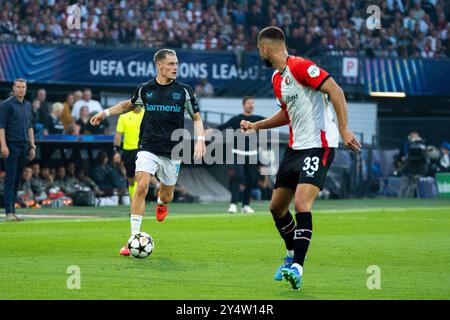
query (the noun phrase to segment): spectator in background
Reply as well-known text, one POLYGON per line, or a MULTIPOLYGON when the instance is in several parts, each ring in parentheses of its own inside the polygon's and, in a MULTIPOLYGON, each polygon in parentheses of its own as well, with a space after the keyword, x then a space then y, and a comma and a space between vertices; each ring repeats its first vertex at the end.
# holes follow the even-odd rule
POLYGON ((47 119, 51 112, 51 107, 50 103, 46 101, 47 96, 46 95, 46 91, 44 88, 40 88, 39 90, 38 88, 36 95, 36 99, 40 101, 40 105, 39 114, 40 118, 39 119, 41 123, 45 123, 47 119))
POLYGON ((80 116, 80 110, 83 106, 87 106, 88 108, 88 114, 91 113, 97 113, 103 111, 103 109, 101 105, 98 101, 92 99, 92 93, 91 89, 87 88, 83 90, 83 95, 82 99, 74 103, 72 110, 72 117, 76 120, 78 120, 80 116))
MULTIPOLYGON (((108 119, 104 119, 101 123, 96 126, 92 126, 89 122, 89 131, 94 135, 104 135, 109 133, 109 127, 110 127, 108 119)), ((89 114, 88 118, 91 119, 96 113, 97 112, 92 112, 94 113, 89 114)))
POLYGON ((44 127, 43 123, 40 121, 41 117, 40 109, 41 105, 41 101, 36 98, 35 98, 32 103, 32 119, 33 127, 36 139, 40 139, 43 137, 44 127))
POLYGON ((69 162, 66 166, 66 180, 67 184, 75 186, 81 186, 81 182, 79 180, 76 175, 76 166, 74 162, 69 162))
POLYGON ((85 170, 84 168, 79 168, 77 176, 78 180, 84 185, 88 187, 93 191, 94 191, 96 196, 102 196, 105 194, 104 193, 99 187, 90 177, 86 175, 85 170))
POLYGON ((22 208, 40 208, 40 206, 35 199, 35 195, 32 188, 32 170, 30 166, 26 166, 22 173, 21 180, 17 195, 18 203, 22 208))
POLYGON ((91 169, 91 173, 90 175, 94 181, 105 194, 109 196, 117 192, 119 196, 121 196, 126 193, 126 181, 124 178, 125 184, 122 181, 119 170, 109 164, 109 160, 108 155, 106 151, 101 151, 98 155, 97 160, 97 164, 91 169))
POLYGON ((450 143, 446 142, 444 142, 441 146, 441 152, 442 154, 439 163, 439 171, 442 172, 450 172, 450 154, 449 156, 450 150, 450 143))
POLYGON ((47 198, 47 192, 46 194, 47 188, 48 186, 46 182, 40 175, 40 166, 39 162, 34 162, 31 167, 32 170, 31 185, 33 191, 36 196, 36 200, 39 201, 43 200, 47 198))
POLYGON ((47 189, 53 184, 54 180, 54 176, 51 171, 48 165, 42 165, 40 168, 40 176, 42 180, 43 180, 47 187, 47 189))
POLYGON ((67 132, 75 125, 75 122, 72 116, 72 110, 75 99, 73 93, 69 93, 68 95, 67 93, 66 99, 63 105, 64 106, 63 111, 60 117, 60 120, 64 126, 64 131, 67 132))
POLYGON ((89 114, 89 110, 87 106, 82 106, 80 109, 79 119, 76 122, 76 123, 79 127, 80 128, 79 131, 80 134, 91 134, 91 126, 89 122, 90 118, 89 114))
MULTIPOLYGON (((82 100, 83 94, 81 90, 77 90, 73 92, 74 99, 73 103, 75 103, 81 100, 82 100)), ((73 110, 73 108, 70 109, 73 110)))
POLYGON ((207 78, 202 78, 204 79, 201 79, 199 84, 195 87, 195 93, 197 96, 198 97, 212 97, 214 94, 214 89, 212 85, 208 82, 207 78))
POLYGON ((63 104, 62 104, 58 102, 52 105, 52 111, 50 115, 48 117, 45 123, 44 128, 44 135, 55 134, 64 134, 64 127, 60 120, 60 116, 62 115, 64 108, 63 104))
POLYGON ((74 195, 77 190, 75 185, 73 183, 69 183, 69 180, 66 174, 66 170, 64 166, 60 165, 57 169, 54 182, 53 181, 52 188, 57 188, 65 194, 66 196, 71 197, 74 195))

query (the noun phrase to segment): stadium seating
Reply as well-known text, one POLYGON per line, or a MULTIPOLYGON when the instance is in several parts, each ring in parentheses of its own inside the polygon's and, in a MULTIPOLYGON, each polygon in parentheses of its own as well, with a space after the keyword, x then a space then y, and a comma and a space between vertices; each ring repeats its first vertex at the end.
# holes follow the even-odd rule
POLYGON ((232 0, 225 2, 215 0, 203 1, 122 1, 118 2, 96 1, 80 5, 81 29, 74 33, 66 27, 67 9, 71 1, 25 1, 13 6, 12 2, 0 0, 0 40, 34 43, 48 43, 153 47, 168 47, 201 50, 255 50, 257 32, 266 25, 281 25, 286 34, 288 44, 293 53, 313 56, 330 49, 335 55, 358 50, 373 56, 439 58, 450 56, 450 27, 448 14, 450 2, 441 0, 424 0, 420 1, 406 0, 373 1, 369 4, 379 4, 381 28, 376 33, 369 32, 374 16, 366 14, 367 1, 331 0, 274 1, 262 0, 244 1, 232 0))

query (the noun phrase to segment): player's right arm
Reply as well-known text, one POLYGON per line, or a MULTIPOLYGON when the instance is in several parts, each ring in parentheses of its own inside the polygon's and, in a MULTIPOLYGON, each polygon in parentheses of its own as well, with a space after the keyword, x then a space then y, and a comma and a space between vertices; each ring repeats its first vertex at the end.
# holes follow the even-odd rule
POLYGON ((256 122, 254 123, 244 120, 241 121, 241 129, 245 132, 249 130, 253 130, 268 129, 274 128, 286 125, 290 123, 289 119, 286 115, 286 111, 280 108, 280 110, 269 118, 264 119, 256 122))
POLYGON ((118 115, 129 112, 135 108, 135 105, 130 101, 132 100, 124 100, 126 101, 122 101, 115 105, 98 113, 92 117, 90 121, 91 125, 96 126, 108 116, 118 115))
POLYGON ((90 121, 91 125, 96 126, 107 117, 115 115, 119 115, 134 110, 136 106, 143 106, 143 101, 141 95, 142 85, 138 86, 133 95, 129 100, 122 101, 115 105, 98 113, 92 117, 90 121))

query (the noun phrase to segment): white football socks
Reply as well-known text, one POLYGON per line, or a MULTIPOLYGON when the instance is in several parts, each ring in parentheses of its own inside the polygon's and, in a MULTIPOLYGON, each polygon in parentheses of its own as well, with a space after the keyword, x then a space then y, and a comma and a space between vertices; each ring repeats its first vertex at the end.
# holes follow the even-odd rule
POLYGON ((303 267, 300 265, 296 263, 294 263, 293 262, 292 267, 297 269, 298 271, 300 276, 304 275, 303 274, 303 267))
POLYGON ((143 216, 139 215, 135 215, 131 214, 130 217, 131 231, 131 235, 135 235, 139 233, 140 231, 141 225, 143 218, 143 216))

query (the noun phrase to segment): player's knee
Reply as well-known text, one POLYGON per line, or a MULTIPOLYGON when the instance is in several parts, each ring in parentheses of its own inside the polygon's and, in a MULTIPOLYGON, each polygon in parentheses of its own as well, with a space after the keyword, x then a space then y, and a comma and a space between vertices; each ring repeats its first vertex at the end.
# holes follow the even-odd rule
POLYGON ((135 196, 146 196, 148 191, 148 185, 147 185, 144 183, 138 183, 138 184, 135 191, 135 196))
POLYGON ((164 203, 168 203, 172 201, 173 197, 173 193, 171 192, 161 192, 160 194, 160 198, 164 203))
POLYGON ((312 208, 312 203, 303 199, 299 198, 300 199, 295 199, 294 204, 296 213, 297 212, 310 212, 312 208))
POLYGON ((271 203, 269 207, 269 209, 271 213, 274 218, 280 218, 284 215, 285 211, 287 211, 286 209, 271 203))

